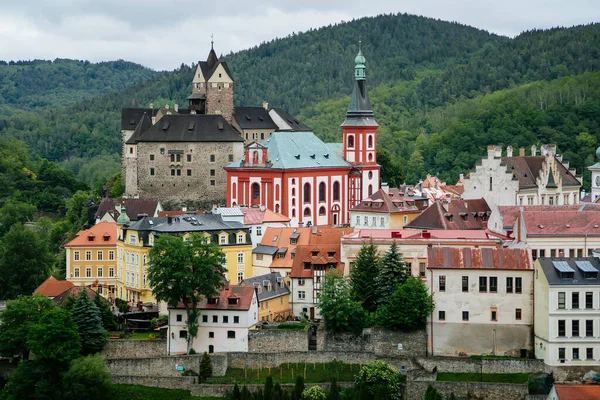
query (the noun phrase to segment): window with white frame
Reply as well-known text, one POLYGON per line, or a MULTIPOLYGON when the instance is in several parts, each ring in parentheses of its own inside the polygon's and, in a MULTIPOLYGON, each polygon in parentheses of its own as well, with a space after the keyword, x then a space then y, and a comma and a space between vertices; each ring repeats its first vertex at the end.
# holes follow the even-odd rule
POLYGON ((114 261, 115 257, 115 252, 112 250, 111 249, 108 253, 108 258, 110 261, 114 261))
POLYGON ((129 237, 129 243, 135 245, 136 243, 136 235, 132 234, 130 234, 129 237))
POLYGON ((237 276, 238 280, 238 284, 239 284, 243 281, 244 277, 244 273, 242 272, 238 272, 237 276))
POLYGON ((146 265, 147 263, 147 256, 145 253, 143 256, 143 264, 146 265))
POLYGON ((243 264, 244 262, 244 254, 243 252, 239 252, 237 256, 237 260, 238 264, 243 264))
POLYGON ((356 216, 356 225, 360 225, 360 216, 356 216))
POLYGON ((103 251, 97 251, 97 259, 98 261, 102 261, 103 259, 103 251))
POLYGON ((305 299, 305 291, 298 291, 298 299, 305 299))
POLYGON ((153 246, 154 244, 154 235, 149 235, 148 240, 148 242, 149 246, 153 246))
POLYGON ((147 277, 145 273, 143 276, 143 286, 146 286, 147 284, 147 277))
POLYGON ((92 271, 91 267, 87 267, 86 270, 86 277, 89 278, 92 276, 92 271))
POLYGON ((220 244, 227 244, 227 236, 225 235, 221 235, 220 238, 220 244))
POLYGON ((97 267, 97 277, 103 277, 103 268, 101 267, 97 267))
POLYGON ((78 268, 74 268, 74 277, 76 278, 80 277, 80 269, 78 268))
POLYGON ((79 261, 80 259, 80 252, 78 251, 74 251, 74 259, 75 261, 79 261))
POLYGON ((238 244, 242 244, 245 243, 245 235, 243 234, 238 234, 237 238, 237 242, 238 244))
POLYGON ((86 254, 86 261, 88 261, 92 260, 92 252, 90 251, 86 251, 85 256, 86 254))
POLYGON ((257 226, 256 229, 256 235, 258 236, 262 236, 262 228, 261 226, 257 226))
POLYGON ((380 220, 380 224, 382 228, 385 224, 385 217, 381 217, 380 220))
POLYGON ((115 275, 114 270, 115 269, 111 267, 110 269, 109 267, 109 277, 114 277, 115 275))
POLYGON ((301 286, 305 285, 305 278, 299 278, 298 282, 299 286, 301 286))

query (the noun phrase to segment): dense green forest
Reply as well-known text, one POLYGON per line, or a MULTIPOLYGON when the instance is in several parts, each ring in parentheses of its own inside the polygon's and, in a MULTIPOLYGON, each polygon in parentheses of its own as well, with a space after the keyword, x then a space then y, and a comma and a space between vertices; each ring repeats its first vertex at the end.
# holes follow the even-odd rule
MULTIPOLYGON (((364 18, 317 29, 268 42, 247 50, 225 55, 236 81, 236 105, 258 105, 265 99, 273 107, 282 107, 297 115, 326 140, 337 140, 351 90, 353 61, 359 37, 367 60, 367 77, 373 104, 380 126, 379 146, 390 153, 382 153, 383 158, 400 160, 394 167, 394 182, 406 180, 412 184, 429 171, 450 182, 470 170, 489 144, 527 146, 539 142, 556 142, 567 159, 581 172, 591 153, 578 147, 587 133, 592 138, 585 144, 594 146, 600 139, 596 114, 587 112, 596 103, 595 75, 584 74, 600 71, 600 24, 530 31, 511 39, 459 24, 403 14, 364 18), (557 91, 573 93, 583 89, 583 99, 574 95, 555 99, 557 91), (548 95, 548 101, 537 101, 535 97, 548 95), (467 135, 473 140, 454 140, 467 135)), ((33 153, 60 163, 75 172, 75 176, 91 185, 106 180, 119 170, 120 152, 119 117, 122 106, 175 103, 185 106, 194 66, 183 65, 171 73, 156 74, 145 81, 133 84, 122 90, 79 101, 69 107, 30 111, 28 105, 17 111, 0 113, 0 131, 3 136, 15 137, 27 143, 33 153)), ((198 59, 204 59, 206 54, 197 54, 198 59)), ((131 74, 130 84, 138 79, 131 74)))
POLYGON ((64 59, 57 59, 53 61, 39 60, 10 62, 0 61, 0 105, 21 109, 33 109, 52 108, 69 106, 84 100, 88 100, 103 94, 119 91, 134 83, 145 81, 157 73, 138 64, 120 60, 112 62, 91 63, 87 61, 83 61, 64 59))

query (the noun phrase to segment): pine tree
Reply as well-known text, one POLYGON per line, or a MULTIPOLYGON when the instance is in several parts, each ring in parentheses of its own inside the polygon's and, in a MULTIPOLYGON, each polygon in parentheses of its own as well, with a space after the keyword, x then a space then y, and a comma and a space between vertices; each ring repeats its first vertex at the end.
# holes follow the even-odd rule
POLYGON ((207 352, 204 352, 204 353, 201 360, 199 370, 199 377, 201 382, 202 382, 211 377, 213 372, 211 359, 207 352))
POLYGON ((437 389, 431 385, 430 384, 427 388, 424 398, 424 400, 443 400, 442 396, 441 395, 437 389))
POLYGON ((252 394, 251 394, 246 386, 247 385, 244 385, 241 391, 241 400, 252 400, 253 398, 252 394))
POLYGON ((406 262, 398 251, 398 247, 395 241, 394 241, 388 250, 381 259, 379 265, 379 273, 376 280, 377 284, 378 302, 382 304, 393 294, 397 287, 405 283, 410 275, 410 266, 406 262))
POLYGON ((273 393, 279 393, 280 398, 282 395, 282 389, 280 384, 278 383, 276 383, 273 388, 273 393))
POLYGON ((379 268, 378 267, 380 260, 377 249, 371 239, 368 244, 364 242, 358 253, 351 270, 350 275, 352 287, 352 294, 355 300, 359 301, 364 309, 369 312, 375 312, 377 307, 377 290, 376 281, 379 268))
POLYGON ((234 386, 232 395, 231 399, 234 400, 241 400, 241 393, 238 385, 237 382, 234 386))
POLYGON ((96 305, 89 298, 85 290, 81 290, 74 305, 72 313, 72 318, 77 326, 81 341, 82 349, 82 354, 87 355, 99 352, 103 347, 107 339, 107 335, 102 324, 101 314, 96 305))
POLYGON ((296 379, 293 395, 294 395, 296 400, 300 400, 302 398, 302 394, 305 388, 304 382, 304 378, 301 376, 297 376, 296 379))
POLYGON ((266 379, 264 390, 264 400, 270 400, 272 399, 273 391, 273 380, 272 376, 269 375, 266 379))
POLYGON ((105 301, 97 292, 94 301, 95 304, 98 308, 101 314, 102 323, 105 329, 109 331, 114 330, 117 328, 116 322, 116 318, 109 305, 106 300, 105 301))
POLYGON ((333 377, 331 381, 330 389, 328 397, 328 400, 339 400, 340 398, 340 388, 338 384, 337 385, 337 381, 336 377, 333 377))

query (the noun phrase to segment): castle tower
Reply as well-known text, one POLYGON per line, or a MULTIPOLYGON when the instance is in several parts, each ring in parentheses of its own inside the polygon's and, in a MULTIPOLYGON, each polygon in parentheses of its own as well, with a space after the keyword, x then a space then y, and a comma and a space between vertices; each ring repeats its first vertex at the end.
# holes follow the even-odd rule
POLYGON ((220 62, 213 47, 213 42, 211 42, 211 49, 206 61, 199 62, 192 80, 192 94, 188 97, 189 103, 189 108, 199 114, 221 114, 231 124, 233 120, 234 108, 234 81, 228 68, 226 62, 220 62))
POLYGON ((343 133, 343 158, 355 166, 354 170, 358 170, 360 174, 353 173, 349 178, 349 187, 353 187, 356 193, 349 198, 349 207, 351 208, 363 199, 368 197, 379 189, 380 168, 376 161, 376 137, 378 125, 374 117, 366 86, 366 60, 362 53, 359 41, 359 52, 355 58, 354 87, 348 111, 345 120, 341 125, 343 133), (359 178, 361 182, 356 182, 359 178))

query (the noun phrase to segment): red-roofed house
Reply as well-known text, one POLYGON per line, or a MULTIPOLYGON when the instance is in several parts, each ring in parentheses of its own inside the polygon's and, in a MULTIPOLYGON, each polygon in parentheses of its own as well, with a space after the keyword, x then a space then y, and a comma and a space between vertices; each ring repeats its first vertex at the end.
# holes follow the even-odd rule
POLYGON ((433 247, 427 250, 428 273, 427 282, 435 302, 435 308, 429 320, 430 337, 428 347, 431 355, 446 356, 459 356, 484 354, 505 355, 526 357, 532 350, 533 302, 533 263, 526 249, 433 247))
POLYGON ((51 275, 47 280, 42 283, 34 292, 33 294, 39 294, 49 298, 49 299, 53 299, 66 291, 74 286, 73 283, 65 280, 58 280, 51 275))
POLYGON ((216 207, 211 212, 221 214, 224 221, 236 221, 242 223, 249 228, 251 234, 252 244, 254 249, 261 241, 263 235, 269 227, 290 227, 290 218, 282 214, 274 212, 262 206, 260 207, 234 207, 230 208, 216 207))
MULTIPOLYGON (((529 211, 524 208, 519 214, 514 222, 512 235, 517 241, 526 243, 532 250, 533 259, 548 257, 583 257, 592 255, 592 250, 600 248, 600 212, 596 211, 583 211, 558 208, 552 211, 529 211)), ((585 205, 584 210, 590 205, 585 205)))
POLYGON ((434 203, 425 210, 411 222, 403 226, 408 229, 451 230, 466 230, 487 229, 487 222, 492 212, 484 199, 464 200, 457 199, 448 201, 438 201, 434 203))
POLYGON ((402 191, 397 188, 389 188, 383 185, 382 188, 367 198, 363 200, 350 210, 350 223, 352 227, 366 228, 393 229, 400 229, 414 219, 428 206, 428 198, 408 196, 402 191))
POLYGON ((595 400, 600 399, 600 385, 587 385, 580 384, 576 385, 554 385, 548 397, 548 400, 595 400))
POLYGON ((579 191, 581 187, 581 177, 575 177, 575 169, 569 169, 569 164, 562 161, 562 155, 556 154, 556 145, 542 145, 540 156, 536 146, 532 146, 530 156, 525 156, 525 150, 520 148, 519 155, 514 157, 512 147, 507 148, 505 157, 502 157, 502 148, 495 146, 488 146, 488 155, 465 180, 463 198, 468 199, 485 199, 492 209, 497 205, 566 205, 579 203, 579 191))
MULTIPOLYGON (((254 286, 231 286, 220 291, 218 297, 203 300, 198 306, 200 310, 200 318, 198 334, 193 340, 192 347, 198 353, 206 352, 210 353, 221 352, 248 352, 248 331, 258 323, 258 300, 254 286)), ((168 354, 187 354, 187 340, 186 313, 183 303, 177 306, 168 308, 169 320, 167 347, 168 354)))
POLYGON ((89 229, 78 232, 77 237, 65 245, 66 253, 66 274, 67 280, 77 286, 88 286, 106 298, 114 300, 117 281, 117 224, 113 222, 100 222, 89 229))

